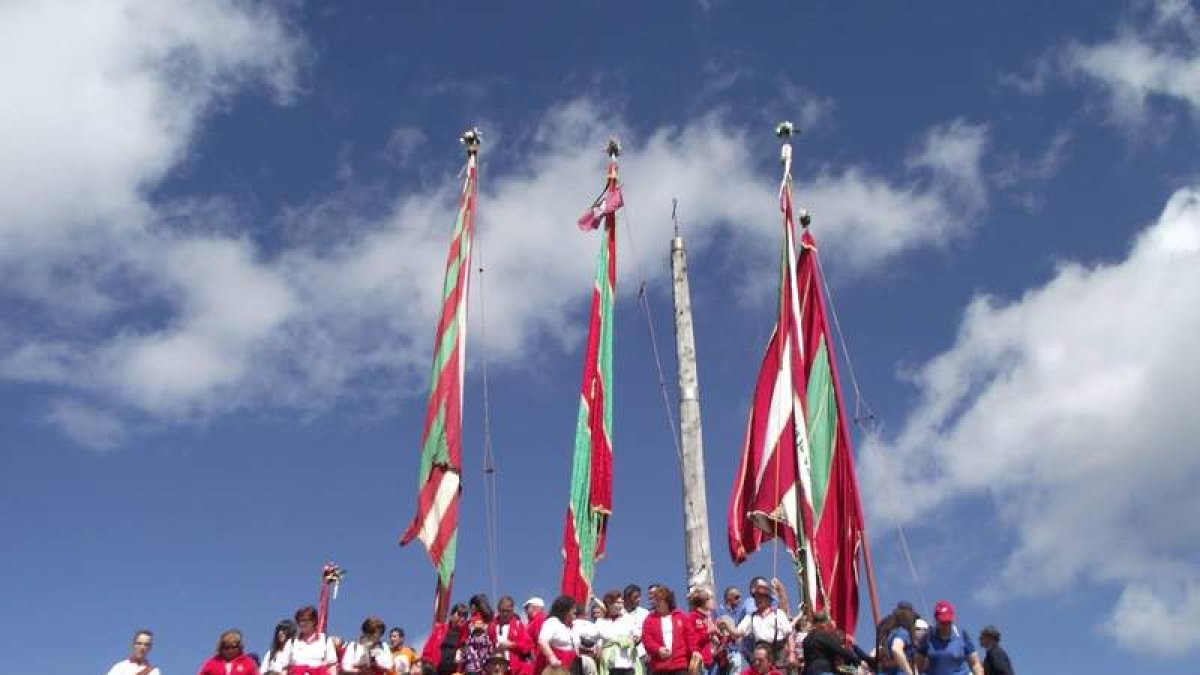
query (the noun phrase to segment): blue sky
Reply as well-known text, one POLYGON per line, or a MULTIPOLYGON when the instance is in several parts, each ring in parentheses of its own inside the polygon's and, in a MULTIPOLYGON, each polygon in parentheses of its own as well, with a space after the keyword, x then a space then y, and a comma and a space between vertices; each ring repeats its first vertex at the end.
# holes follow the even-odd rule
MULTIPOLYGON (((706 3, 557 3, 535 8, 457 3, 13 2, 0 11, 0 204, 0 521, 8 551, 0 570, 10 581, 0 632, 26 643, 70 641, 79 668, 97 672, 122 656, 135 626, 156 630, 155 660, 169 673, 198 668, 221 629, 236 625, 261 650, 275 621, 315 598, 319 566, 332 558, 349 570, 333 629, 350 635, 368 612, 424 635, 434 580, 422 549, 395 546, 415 507, 415 469, 436 301, 462 155, 456 136, 475 123, 484 129, 476 289, 468 349, 466 467, 457 595, 490 588, 481 486, 484 355, 500 494, 499 590, 520 597, 555 592, 594 239, 572 223, 603 183, 603 139, 621 136, 626 203, 619 266, 615 393, 615 512, 596 586, 684 582, 678 473, 636 290, 644 279, 667 369, 673 371, 667 265, 671 198, 677 198, 690 253, 717 582, 739 585, 774 566, 769 550, 735 571, 724 548, 725 511, 753 379, 770 327, 777 236, 775 122, 791 118, 805 129, 796 144, 796 198, 810 210, 861 392, 880 422, 874 435, 857 434, 860 470, 883 602, 955 600, 966 627, 997 623, 1021 671, 1112 673, 1133 657, 1161 672, 1182 672, 1200 621, 1197 422, 1200 364, 1190 339, 1200 329, 1199 12, 1191 2, 926 3, 781 3, 753 7, 716 0, 706 3), (921 582, 914 585, 898 541, 904 530, 921 582)), ((9 655, 14 671, 45 666, 35 647, 9 655)))

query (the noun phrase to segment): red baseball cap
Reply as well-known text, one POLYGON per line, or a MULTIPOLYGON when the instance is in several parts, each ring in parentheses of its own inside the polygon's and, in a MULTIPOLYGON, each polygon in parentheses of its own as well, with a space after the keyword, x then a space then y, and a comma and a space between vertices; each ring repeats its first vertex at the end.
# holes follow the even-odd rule
POLYGON ((934 611, 934 615, 937 621, 942 622, 952 622, 955 618, 955 610, 952 604, 947 601, 943 600, 936 603, 934 611))

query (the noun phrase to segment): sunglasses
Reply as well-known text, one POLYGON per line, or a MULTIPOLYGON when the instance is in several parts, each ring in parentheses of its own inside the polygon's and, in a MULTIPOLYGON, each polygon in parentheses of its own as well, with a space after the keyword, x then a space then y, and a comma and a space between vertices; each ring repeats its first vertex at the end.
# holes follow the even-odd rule
POLYGON ((221 645, 221 649, 240 649, 242 644, 238 643, 225 643, 221 645))

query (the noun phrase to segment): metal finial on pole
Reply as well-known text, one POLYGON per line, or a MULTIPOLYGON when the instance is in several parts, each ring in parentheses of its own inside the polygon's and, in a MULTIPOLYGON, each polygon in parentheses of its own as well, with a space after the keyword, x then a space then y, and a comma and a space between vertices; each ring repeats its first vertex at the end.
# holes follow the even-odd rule
POLYGON ((482 140, 482 134, 478 127, 471 127, 460 136, 460 141, 466 148, 468 156, 473 156, 477 154, 482 140))
POLYGON ((780 159, 784 166, 785 177, 791 174, 791 170, 792 150, 791 141, 792 136, 798 133, 795 126, 792 122, 785 120, 777 125, 775 132, 777 137, 781 139, 782 143, 780 159))
POLYGON ((621 153, 621 147, 617 137, 610 137, 607 142, 606 147, 606 152, 614 161, 621 153))
POLYGON ((672 213, 671 217, 673 223, 674 235, 677 239, 679 236, 679 225, 677 217, 677 206, 678 202, 677 198, 672 198, 672 213))

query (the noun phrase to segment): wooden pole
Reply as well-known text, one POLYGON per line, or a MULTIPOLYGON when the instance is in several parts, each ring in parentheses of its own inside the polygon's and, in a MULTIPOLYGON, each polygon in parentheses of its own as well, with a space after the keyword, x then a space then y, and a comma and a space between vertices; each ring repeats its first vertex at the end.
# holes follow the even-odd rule
POLYGON ((702 585, 715 594, 713 567, 709 533, 697 366, 688 277, 686 252, 673 205, 672 217, 675 222, 675 233, 671 245, 671 259, 678 372, 682 486, 683 492, 685 528, 685 552, 689 592, 702 585))
POLYGON ((865 568, 868 584, 868 590, 872 613, 875 627, 879 625, 881 618, 874 570, 866 528, 864 526, 862 533, 863 564, 865 568))

